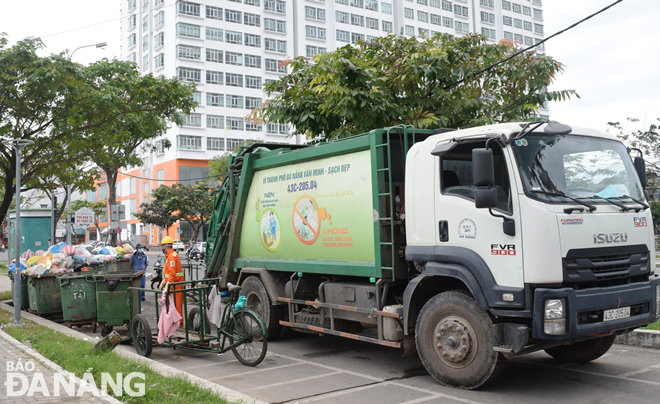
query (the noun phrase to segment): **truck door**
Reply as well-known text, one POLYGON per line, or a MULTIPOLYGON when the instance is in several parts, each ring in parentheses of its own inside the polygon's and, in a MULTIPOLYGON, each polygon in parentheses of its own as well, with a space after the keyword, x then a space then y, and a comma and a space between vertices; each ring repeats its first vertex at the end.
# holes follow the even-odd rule
MULTIPOLYGON (((494 187, 497 192, 497 206, 491 209, 477 209, 474 202, 476 188, 473 181, 472 149, 485 147, 485 139, 460 143, 436 160, 436 169, 440 171, 436 185, 435 217, 437 226, 436 241, 437 250, 450 254, 458 249, 463 248, 473 251, 486 263, 498 286, 524 287, 522 260, 522 250, 519 221, 516 216, 518 210, 516 193, 512 191, 511 180, 513 174, 505 156, 505 152, 497 142, 489 142, 494 153, 495 181, 494 187), (515 221, 515 235, 506 235, 503 230, 503 216, 515 221)), ((478 280, 480 274, 474 274, 478 280)))

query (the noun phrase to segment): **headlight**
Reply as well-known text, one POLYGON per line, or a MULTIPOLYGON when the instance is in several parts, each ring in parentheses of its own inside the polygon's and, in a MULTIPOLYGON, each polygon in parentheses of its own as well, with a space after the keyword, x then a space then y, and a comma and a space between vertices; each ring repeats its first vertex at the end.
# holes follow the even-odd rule
POLYGON ((564 299, 550 299, 545 301, 545 319, 547 320, 560 319, 565 318, 564 313, 564 299))
POLYGON ((566 333, 565 303, 565 299, 549 299, 545 301, 544 322, 544 333, 550 335, 561 335, 566 333))

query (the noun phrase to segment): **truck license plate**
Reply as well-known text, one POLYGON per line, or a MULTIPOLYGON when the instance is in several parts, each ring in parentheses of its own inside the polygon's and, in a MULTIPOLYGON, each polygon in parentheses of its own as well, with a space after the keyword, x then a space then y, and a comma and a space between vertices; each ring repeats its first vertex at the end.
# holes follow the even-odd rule
POLYGON ((630 306, 626 307, 625 307, 614 309, 606 310, 604 311, 603 320, 606 321, 618 320, 619 319, 630 317, 630 306))

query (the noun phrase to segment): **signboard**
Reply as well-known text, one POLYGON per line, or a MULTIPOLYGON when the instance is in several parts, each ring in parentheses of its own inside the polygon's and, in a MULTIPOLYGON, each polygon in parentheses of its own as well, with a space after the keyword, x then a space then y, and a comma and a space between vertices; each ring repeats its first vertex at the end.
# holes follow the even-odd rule
POLYGON ((93 225, 95 217, 93 210, 86 208, 82 208, 75 212, 75 223, 82 227, 87 227, 93 225))
POLYGON ((56 232, 55 233, 56 237, 61 238, 59 237, 64 237, 64 230, 60 229, 56 229, 56 232))
POLYGON ((125 220, 125 206, 121 204, 117 204, 115 205, 111 205, 111 214, 112 220, 116 221, 119 220, 125 220))
POLYGON ((241 235, 240 257, 355 261, 374 262, 374 220, 371 189, 372 185, 370 151, 362 151, 354 153, 263 170, 255 173, 247 199, 241 235))

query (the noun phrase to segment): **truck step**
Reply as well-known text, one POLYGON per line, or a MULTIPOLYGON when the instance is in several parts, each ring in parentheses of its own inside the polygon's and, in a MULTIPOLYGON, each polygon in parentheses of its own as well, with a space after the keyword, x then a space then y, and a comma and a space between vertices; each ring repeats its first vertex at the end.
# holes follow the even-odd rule
POLYGON ((399 348, 401 347, 401 343, 392 341, 382 340, 357 334, 334 330, 317 326, 305 324, 287 322, 280 319, 279 323, 284 326, 291 327, 295 329, 302 329, 324 334, 328 334, 342 337, 361 341, 368 342, 390 347, 399 348))

